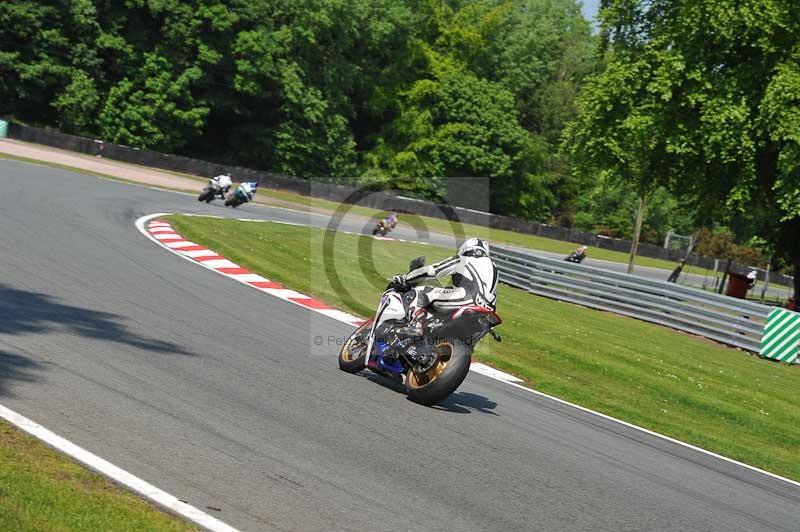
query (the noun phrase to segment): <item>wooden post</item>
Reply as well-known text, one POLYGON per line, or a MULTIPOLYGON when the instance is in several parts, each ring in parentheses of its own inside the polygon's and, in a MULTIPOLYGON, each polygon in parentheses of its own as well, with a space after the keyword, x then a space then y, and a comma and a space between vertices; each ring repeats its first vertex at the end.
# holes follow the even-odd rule
POLYGON ((767 290, 768 290, 770 279, 771 262, 772 258, 771 256, 766 268, 765 275, 765 280, 762 289, 761 297, 760 302, 763 304, 765 300, 767 290))
POLYGON ((722 294, 729 274, 732 261, 732 259, 727 259, 725 270, 717 291, 718 294, 722 294))
POLYGON ((634 267, 634 262, 638 249, 645 205, 645 198, 643 193, 639 199, 639 206, 636 218, 633 238, 627 271, 628 274, 633 273, 634 267))

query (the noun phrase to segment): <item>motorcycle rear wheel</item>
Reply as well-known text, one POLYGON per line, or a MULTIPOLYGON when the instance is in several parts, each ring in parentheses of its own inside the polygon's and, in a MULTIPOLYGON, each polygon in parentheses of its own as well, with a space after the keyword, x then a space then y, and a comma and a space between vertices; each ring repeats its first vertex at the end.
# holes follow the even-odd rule
POLYGON ((343 371, 350 373, 356 373, 362 370, 366 367, 367 349, 369 330, 373 322, 369 321, 358 328, 347 340, 341 350, 339 356, 339 368, 343 371))
POLYGON ((438 403, 444 400, 458 388, 467 376, 470 367, 472 350, 465 346, 460 342, 450 339, 439 341, 434 349, 438 353, 439 357, 436 363, 429 370, 422 374, 418 374, 410 368, 406 374, 406 385, 409 399, 417 403, 428 406, 438 403))

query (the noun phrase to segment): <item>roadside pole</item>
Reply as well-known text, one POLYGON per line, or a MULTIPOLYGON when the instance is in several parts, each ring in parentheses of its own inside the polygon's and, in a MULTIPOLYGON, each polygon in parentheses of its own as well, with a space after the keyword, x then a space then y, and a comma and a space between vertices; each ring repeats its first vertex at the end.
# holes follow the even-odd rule
POLYGON ((765 280, 762 289, 761 297, 760 302, 763 304, 765 300, 765 296, 769 286, 770 275, 771 263, 772 258, 771 257, 767 265, 765 273, 765 280))
POLYGON ((639 204, 636 219, 633 238, 627 271, 629 274, 633 273, 635 257, 638 251, 638 249, 645 205, 645 198, 643 193, 639 199, 639 204))

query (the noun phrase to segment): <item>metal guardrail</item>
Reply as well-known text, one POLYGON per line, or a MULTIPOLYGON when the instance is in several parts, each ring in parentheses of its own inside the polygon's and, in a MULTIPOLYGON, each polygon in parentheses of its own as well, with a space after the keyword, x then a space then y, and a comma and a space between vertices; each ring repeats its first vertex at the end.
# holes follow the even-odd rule
POLYGON ((546 297, 619 314, 662 325, 758 353, 766 319, 772 307, 708 292, 694 288, 546 257, 532 253, 494 246, 491 252, 499 270, 501 282, 546 297))

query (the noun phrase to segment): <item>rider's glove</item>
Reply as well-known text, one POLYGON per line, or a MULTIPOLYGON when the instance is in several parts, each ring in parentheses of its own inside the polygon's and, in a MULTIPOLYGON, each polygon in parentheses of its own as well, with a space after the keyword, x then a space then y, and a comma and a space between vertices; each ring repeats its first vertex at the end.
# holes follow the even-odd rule
POLYGON ((396 289, 402 289, 407 288, 407 283, 405 275, 399 274, 393 277, 391 282, 391 286, 396 289))

